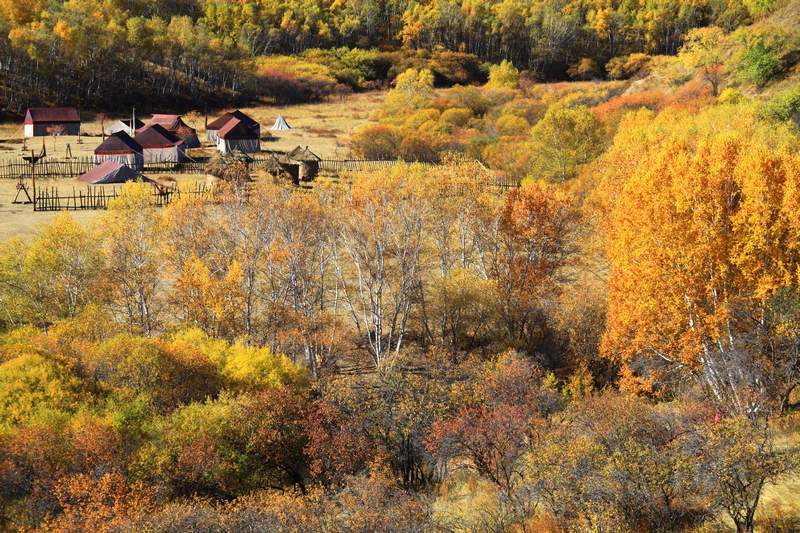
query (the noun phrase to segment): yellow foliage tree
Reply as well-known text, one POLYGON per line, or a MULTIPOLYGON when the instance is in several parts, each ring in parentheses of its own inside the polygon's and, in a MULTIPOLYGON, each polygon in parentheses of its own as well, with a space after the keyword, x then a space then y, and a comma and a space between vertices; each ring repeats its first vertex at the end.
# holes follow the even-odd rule
POLYGON ((156 213, 155 208, 151 205, 152 185, 139 182, 129 182, 124 185, 120 196, 111 202, 97 230, 102 240, 105 263, 104 276, 109 297, 122 311, 131 327, 139 328, 149 334, 157 326, 161 302, 159 291, 162 279, 163 257, 160 252, 156 213))
POLYGON ((695 375, 711 397, 730 411, 751 415, 772 406, 782 405, 799 380, 793 347, 797 341, 797 318, 791 310, 798 297, 798 241, 800 234, 800 158, 785 151, 774 152, 759 143, 731 134, 700 138, 696 146, 674 140, 656 150, 657 157, 637 169, 623 185, 611 215, 607 247, 610 264, 608 325, 603 346, 605 354, 642 370, 647 359, 650 367, 638 375, 659 378, 674 370, 683 370, 695 375))

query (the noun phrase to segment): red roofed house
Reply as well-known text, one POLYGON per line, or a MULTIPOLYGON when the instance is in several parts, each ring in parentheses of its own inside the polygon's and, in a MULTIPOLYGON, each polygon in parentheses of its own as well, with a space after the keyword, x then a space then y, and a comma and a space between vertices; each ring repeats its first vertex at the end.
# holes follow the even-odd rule
POLYGON ((71 107, 61 107, 59 108, 29 108, 26 113, 24 121, 24 135, 26 138, 51 135, 53 126, 63 128, 62 135, 80 135, 80 116, 77 110, 71 107))
POLYGON ((196 148, 202 146, 195 130, 185 123, 179 115, 169 114, 154 114, 147 126, 158 124, 168 131, 180 137, 185 142, 185 148, 196 148))
POLYGON ((144 163, 181 162, 185 160, 185 143, 181 138, 168 131, 158 124, 150 124, 138 131, 134 139, 142 148, 144 163))
POLYGON ((95 160, 98 164, 109 160, 118 162, 124 164, 134 170, 139 170, 143 168, 144 158, 143 147, 124 131, 119 131, 109 136, 109 137, 95 149, 95 160))
POLYGON ((255 153, 260 151, 260 145, 259 136, 255 130, 239 119, 234 118, 219 130, 216 142, 218 150, 223 154, 234 152, 249 153, 255 153))
POLYGON ((216 142, 219 131, 233 119, 237 119, 244 123, 254 131, 259 138, 260 136, 260 124, 244 113, 239 110, 237 110, 225 114, 207 125, 206 130, 206 137, 208 141, 216 142))

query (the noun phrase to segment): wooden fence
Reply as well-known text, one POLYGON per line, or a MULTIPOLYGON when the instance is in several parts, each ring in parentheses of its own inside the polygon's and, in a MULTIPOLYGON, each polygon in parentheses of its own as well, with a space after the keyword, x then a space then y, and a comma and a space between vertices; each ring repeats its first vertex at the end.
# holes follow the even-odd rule
MULTIPOLYGON (((34 211, 84 210, 89 209, 106 209, 110 200, 119 196, 116 187, 89 186, 84 190, 76 190, 74 186, 71 193, 63 194, 55 187, 37 188, 33 199, 34 211)), ((23 160, 0 161, 0 178, 42 178, 75 177, 82 175, 95 165, 93 156, 63 160, 45 159, 33 166, 23 160)), ((320 170, 335 174, 349 172, 370 171, 402 164, 400 160, 324 159, 320 161, 320 170)), ((206 173, 207 158, 179 162, 145 163, 144 174, 158 172, 200 174, 206 173)), ((177 188, 164 189, 154 187, 152 206, 167 206, 174 197, 184 194, 207 195, 205 185, 197 185, 191 191, 181 191, 177 188)), ((517 181, 494 173, 486 168, 482 183, 488 187, 503 190, 514 188, 519 185, 517 181)), ((269 152, 259 153, 244 160, 251 169, 269 167, 275 162, 275 156, 269 152)), ((431 163, 422 163, 427 166, 436 166, 431 163)))
MULTIPOLYGON (((72 178, 80 176, 95 166, 94 157, 79 157, 68 159, 44 159, 33 166, 22 159, 8 160, 0 160, 0 179, 37 178, 72 178)), ((367 171, 391 167, 402 162, 398 160, 324 159, 320 161, 320 170, 333 173, 367 171)), ((161 162, 145 163, 143 171, 144 175, 162 172, 170 174, 204 174, 210 158, 198 158, 179 162, 161 162)), ((251 169, 268 167, 275 162, 273 154, 266 152, 261 154, 255 154, 244 160, 251 169)), ((496 176, 487 170, 487 179, 488 185, 504 188, 512 188, 518 186, 517 180, 496 176)), ((436 166, 431 163, 421 163, 427 166, 436 166)))
POLYGON ((519 187, 520 185, 519 181, 515 178, 501 175, 496 175, 492 176, 488 176, 484 183, 491 187, 496 187, 502 189, 513 189, 519 187))
MULTIPOLYGON (((331 172, 354 172, 371 170, 375 170, 383 168, 387 168, 403 162, 396 160, 370 160, 348 159, 344 160, 322 159, 320 162, 320 170, 331 172)), ((432 165, 429 163, 422 163, 425 165, 432 165)))
MULTIPOLYGON (((109 202, 120 196, 117 187, 89 186, 84 190, 77 190, 73 187, 71 193, 63 193, 55 187, 38 188, 33 199, 34 211, 91 210, 108 209, 109 202)), ((205 184, 198 182, 192 189, 182 190, 176 187, 166 188, 154 186, 151 196, 151 207, 163 207, 180 197, 188 195, 193 196, 210 197, 212 193, 206 189, 205 184)))
MULTIPOLYGON (((73 178, 81 176, 96 165, 94 157, 80 157, 69 159, 50 159, 46 158, 33 165, 22 159, 6 160, 0 160, 0 179, 37 178, 73 178)), ((198 158, 179 162, 166 161, 145 163, 142 172, 146 175, 156 173, 179 174, 205 174, 207 164, 211 158, 198 158)), ((273 160, 271 156, 257 155, 245 160, 250 168, 261 168, 268 165, 273 160)))
POLYGON ((22 159, 14 160, 7 160, 0 162, 0 179, 4 179, 31 178, 31 177, 42 178, 76 177, 83 174, 96 165, 93 157, 81 157, 61 160, 55 159, 44 159, 34 165, 22 159))

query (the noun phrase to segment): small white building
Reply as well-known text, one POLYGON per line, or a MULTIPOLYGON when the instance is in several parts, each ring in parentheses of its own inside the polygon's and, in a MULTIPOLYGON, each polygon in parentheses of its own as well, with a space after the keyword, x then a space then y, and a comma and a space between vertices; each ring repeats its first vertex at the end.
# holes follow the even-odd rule
POLYGON ((260 144, 259 135, 245 123, 238 119, 234 118, 227 123, 223 128, 219 130, 216 141, 217 149, 223 154, 235 152, 248 153, 255 153, 260 151, 260 144))

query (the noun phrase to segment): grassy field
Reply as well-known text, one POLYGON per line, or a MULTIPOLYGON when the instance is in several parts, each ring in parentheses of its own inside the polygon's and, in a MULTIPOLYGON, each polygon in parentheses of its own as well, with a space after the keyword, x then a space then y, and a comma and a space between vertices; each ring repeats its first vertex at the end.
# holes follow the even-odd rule
MULTIPOLYGON (((352 131, 366 123, 370 115, 383 99, 384 93, 375 92, 351 95, 344 98, 319 103, 279 107, 269 106, 242 108, 243 111, 261 123, 265 136, 278 115, 283 115, 293 130, 276 132, 274 138, 262 141, 262 149, 277 150, 289 150, 299 145, 306 146, 323 158, 346 158, 350 156, 349 141, 352 131)), ((33 235, 38 227, 54 218, 56 213, 34 213, 30 205, 12 204, 17 189, 15 180, 0 180, 0 241, 17 236, 23 238, 33 235)), ((101 123, 96 115, 83 112, 82 137, 67 136, 56 138, 49 137, 44 139, 49 157, 65 157, 68 144, 73 156, 90 156, 101 141, 101 123)), ((24 154, 21 122, 0 124, 0 160, 17 158, 24 154)), ((84 183, 74 179, 38 180, 37 187, 55 187, 64 192, 86 187, 84 183)), ((184 115, 185 120, 198 130, 201 140, 205 138, 204 126, 205 117, 196 112, 184 115)), ((76 220, 90 220, 100 215, 99 211, 74 212, 76 220)), ((178 176, 179 183, 188 184, 204 180, 205 176, 178 176)), ((27 142, 26 148, 38 152, 42 145, 42 137, 27 142)), ((209 122, 225 112, 220 111, 209 115, 209 122)), ((121 116, 105 120, 107 125, 121 116)), ((214 150, 207 146, 203 150, 211 154, 214 150)))
MULTIPOLYGON (((0 180, 0 242, 16 237, 24 239, 33 236, 41 226, 46 224, 53 220, 58 214, 57 212, 34 212, 32 205, 18 204, 12 203, 16 194, 16 182, 12 180, 0 180)), ((71 192, 73 188, 77 190, 86 188, 86 184, 75 179, 59 179, 57 180, 37 180, 37 187, 55 187, 62 193, 71 192)), ((207 176, 186 174, 173 176, 179 188, 193 188, 197 182, 205 182, 207 176)), ((101 216, 103 210, 88 210, 86 211, 72 211, 71 213, 74 219, 87 222, 101 216)), ((108 188, 113 187, 106 184, 108 188)))

